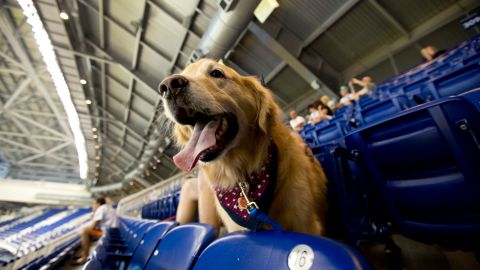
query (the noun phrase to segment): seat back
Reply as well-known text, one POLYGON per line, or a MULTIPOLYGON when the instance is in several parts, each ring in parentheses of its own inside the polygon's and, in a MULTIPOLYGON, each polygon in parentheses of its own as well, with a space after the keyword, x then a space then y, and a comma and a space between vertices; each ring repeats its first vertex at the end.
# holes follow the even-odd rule
POLYGON ((257 232, 240 232, 227 235, 219 239, 206 248, 194 266, 194 270, 215 270, 226 269, 230 270, 251 269, 272 269, 279 270, 302 269, 327 269, 331 270, 336 269, 340 270, 359 269, 370 269, 365 259, 357 252, 347 246, 326 238, 298 233, 281 231, 261 231, 257 232))
POLYGON ((378 121, 382 119, 386 118, 404 109, 404 108, 407 103, 407 98, 404 96, 397 96, 387 100, 381 101, 366 107, 361 110, 360 115, 360 119, 363 124, 367 124, 378 121))
POLYGON ((213 226, 206 224, 187 224, 171 229, 157 246, 154 252, 145 268, 146 270, 163 269, 187 270, 191 268, 204 248, 214 240, 216 236, 216 230, 213 226))
POLYGON ((433 80, 432 85, 439 97, 444 97, 461 94, 462 93, 475 88, 480 87, 480 63, 477 62, 467 66, 465 66, 436 79, 433 80))
POLYGON ((471 242, 473 235, 480 236, 480 201, 477 196, 480 192, 480 128, 480 112, 477 107, 465 98, 459 97, 451 97, 416 107, 376 124, 362 128, 345 137, 347 148, 358 156, 358 162, 370 175, 371 180, 368 184, 375 187, 380 195, 378 204, 387 206, 386 210, 390 218, 404 234, 421 240, 443 244, 463 245, 471 242))
POLYGON ((152 226, 146 233, 144 237, 139 244, 139 245, 133 254, 130 262, 128 266, 127 270, 143 269, 147 263, 150 257, 154 253, 155 248, 168 231, 178 224, 175 222, 161 222, 152 226))
POLYGON ((344 133, 344 131, 343 126, 346 125, 345 121, 339 121, 321 126, 315 128, 314 134, 315 142, 316 146, 320 146, 338 141, 339 140, 343 137, 344 133))

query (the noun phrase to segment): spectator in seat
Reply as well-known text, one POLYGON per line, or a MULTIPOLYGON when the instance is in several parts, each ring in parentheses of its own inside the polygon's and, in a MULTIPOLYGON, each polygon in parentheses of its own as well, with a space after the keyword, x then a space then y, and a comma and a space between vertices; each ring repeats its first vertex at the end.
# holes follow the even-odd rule
POLYGON ((290 114, 291 121, 289 122, 294 131, 301 131, 306 123, 305 119, 301 116, 300 117, 296 111, 291 111, 290 114))
POLYGON ((81 253, 79 257, 73 264, 78 265, 84 264, 87 260, 92 239, 92 235, 96 230, 97 228, 101 228, 102 232, 106 232, 110 228, 118 228, 118 222, 115 209, 109 204, 107 204, 105 198, 97 198, 94 202, 92 207, 93 213, 93 218, 92 222, 83 227, 81 231, 81 253))
POLYGON ((332 110, 334 109, 335 105, 336 102, 334 100, 330 99, 330 97, 326 95, 325 95, 321 97, 320 101, 324 104, 326 105, 332 110))
POLYGON ((349 83, 349 87, 351 92, 356 100, 357 100, 366 95, 372 94, 376 89, 376 85, 372 80, 372 78, 368 76, 365 76, 360 80, 356 78, 352 78, 349 83), (357 92, 355 89, 354 85, 358 85, 362 88, 357 92))
POLYGON ((323 105, 318 106, 318 110, 320 113, 320 119, 323 120, 330 120, 332 117, 333 113, 331 109, 326 105, 322 104, 323 105))
POLYGON ((445 50, 438 50, 433 46, 429 45, 421 49, 421 51, 423 62, 427 62, 432 60, 436 58, 445 52, 445 50))
POLYGON ((310 104, 308 107, 308 109, 310 113, 310 120, 312 125, 314 125, 320 121, 322 120, 320 114, 319 110, 316 108, 319 107, 315 104, 310 104))
POLYGON ((340 92, 339 92, 341 97, 339 101, 338 107, 347 106, 351 104, 353 99, 353 95, 349 92, 349 88, 346 86, 341 86, 340 88, 340 92))

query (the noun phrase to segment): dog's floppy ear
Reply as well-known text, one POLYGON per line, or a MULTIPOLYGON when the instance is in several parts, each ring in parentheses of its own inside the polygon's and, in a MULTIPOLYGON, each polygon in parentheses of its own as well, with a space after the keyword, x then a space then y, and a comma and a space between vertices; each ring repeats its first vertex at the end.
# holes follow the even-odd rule
POLYGON ((264 87, 255 77, 244 77, 244 83, 246 87, 253 91, 253 94, 255 98, 257 113, 257 124, 259 129, 266 134, 270 134, 271 127, 276 124, 277 120, 276 117, 282 113, 276 104, 269 90, 264 87))

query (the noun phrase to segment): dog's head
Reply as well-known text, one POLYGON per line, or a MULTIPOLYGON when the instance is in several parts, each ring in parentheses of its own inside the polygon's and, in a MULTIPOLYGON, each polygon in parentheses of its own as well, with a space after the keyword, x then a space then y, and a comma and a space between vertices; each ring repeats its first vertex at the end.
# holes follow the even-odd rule
POLYGON ((159 86, 159 92, 162 96, 166 115, 175 122, 175 135, 177 143, 184 148, 174 158, 176 165, 183 170, 189 171, 196 165, 197 161, 210 162, 220 159, 228 154, 232 150, 248 143, 253 144, 251 135, 255 133, 265 135, 269 135, 272 126, 278 121, 275 116, 279 115, 280 110, 273 100, 270 93, 254 77, 243 77, 231 68, 209 59, 202 59, 188 66, 182 73, 169 76, 162 81, 159 86))

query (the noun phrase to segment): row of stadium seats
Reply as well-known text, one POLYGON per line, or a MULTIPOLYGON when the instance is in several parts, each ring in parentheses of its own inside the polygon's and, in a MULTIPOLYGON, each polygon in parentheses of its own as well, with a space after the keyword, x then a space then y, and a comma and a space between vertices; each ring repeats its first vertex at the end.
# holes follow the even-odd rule
POLYGON ((341 229, 333 232, 355 244, 362 241, 381 240, 393 245, 389 238, 390 233, 397 232, 417 240, 465 250, 477 250, 480 239, 480 201, 477 197, 480 192, 480 107, 480 95, 479 36, 451 50, 431 63, 411 70, 379 86, 378 92, 385 94, 361 98, 357 103, 338 112, 332 120, 313 127, 307 127, 300 133, 321 163, 329 179, 329 194, 332 213, 339 213, 331 219, 342 224, 341 229), (434 72, 428 69, 433 63, 442 69, 434 72), (409 90, 414 84, 419 91, 413 96, 409 90))
POLYGON ((141 212, 141 217, 145 219, 165 220, 165 219, 173 217, 176 215, 176 210, 179 202, 180 192, 179 187, 170 193, 163 196, 156 200, 146 204, 142 207, 141 212))
POLYGON ((371 269, 364 258, 357 252, 347 246, 326 238, 297 233, 278 231, 240 232, 228 234, 216 240, 217 231, 211 226, 206 224, 190 224, 179 226, 174 222, 156 222, 145 220, 140 220, 123 217, 119 231, 111 231, 102 237, 94 253, 83 269, 89 270, 108 269, 174 269, 178 270, 187 269, 207 269, 211 270, 220 269, 315 269, 371 269))
POLYGON ((46 256, 42 256, 29 263, 29 264, 23 267, 22 270, 40 270, 57 269, 56 267, 60 265, 60 263, 68 257, 80 244, 80 237, 76 235, 76 237, 57 247, 49 254, 46 256))
POLYGON ((1 222, 0 223, 0 231, 3 231, 6 227, 23 218, 27 215, 24 214, 21 214, 17 215, 1 222))
MULTIPOLYGON (((32 253, 43 249, 48 249, 49 245, 59 239, 70 234, 75 234, 75 230, 86 220, 86 215, 91 214, 91 209, 86 208, 70 210, 63 208, 54 208, 52 209, 45 209, 43 213, 32 219, 16 225, 1 233, 0 234, 0 241, 4 244, 15 250, 15 252, 10 251, 8 255, 3 256, 4 260, 0 259, 0 266, 14 265, 17 261, 22 259, 32 253)), ((61 253, 64 249, 71 248, 71 245, 57 247, 54 251, 48 254, 40 256, 39 258, 34 258, 23 268, 30 269, 31 265, 44 265, 48 261, 54 258, 61 253), (41 260, 42 264, 38 264, 41 260)), ((39 269, 34 267, 32 269, 39 269)))

